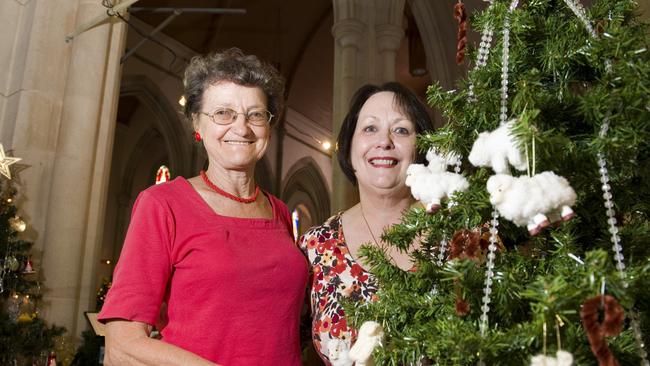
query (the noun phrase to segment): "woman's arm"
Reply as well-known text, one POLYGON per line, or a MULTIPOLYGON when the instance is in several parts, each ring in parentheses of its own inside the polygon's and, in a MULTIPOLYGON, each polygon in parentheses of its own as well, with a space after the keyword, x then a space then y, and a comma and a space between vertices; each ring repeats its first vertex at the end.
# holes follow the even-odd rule
POLYGON ((217 365, 190 352, 170 344, 149 337, 150 326, 144 323, 125 320, 111 320, 106 323, 106 345, 104 364, 111 366, 144 366, 148 365, 163 366, 213 366, 217 365))

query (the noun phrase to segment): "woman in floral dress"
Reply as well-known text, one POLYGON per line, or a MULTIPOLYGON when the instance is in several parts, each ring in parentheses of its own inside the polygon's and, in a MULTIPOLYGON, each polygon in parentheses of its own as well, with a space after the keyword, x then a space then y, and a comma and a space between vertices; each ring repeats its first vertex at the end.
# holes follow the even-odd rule
MULTIPOLYGON (((358 204, 329 218, 321 225, 310 229, 300 239, 300 246, 308 258, 311 270, 310 299, 312 321, 311 326, 312 337, 316 350, 327 365, 352 365, 346 354, 356 338, 356 331, 347 323, 341 299, 348 298, 357 301, 372 301, 376 299, 377 286, 372 274, 367 271, 358 257, 358 250, 362 244, 380 245, 380 236, 384 229, 398 222, 403 212, 415 203, 405 182, 407 168, 412 163, 425 163, 424 155, 418 153, 415 144, 417 134, 434 130, 425 107, 413 93, 398 83, 390 82, 380 86, 366 85, 360 88, 352 99, 351 107, 342 125, 338 139, 338 160, 342 170, 351 182, 358 187, 360 200, 358 204)), ((411 269, 412 264, 407 254, 386 247, 387 253, 397 266, 405 270, 411 269)))

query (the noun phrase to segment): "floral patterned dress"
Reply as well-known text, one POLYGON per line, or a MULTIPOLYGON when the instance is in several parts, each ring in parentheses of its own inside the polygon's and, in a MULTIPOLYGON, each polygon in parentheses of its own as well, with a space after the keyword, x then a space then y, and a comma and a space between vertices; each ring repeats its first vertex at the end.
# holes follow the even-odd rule
POLYGON ((377 289, 376 280, 351 255, 345 240, 341 223, 341 212, 327 220, 323 225, 311 228, 300 238, 299 243, 301 249, 309 259, 311 276, 311 328, 312 338, 316 349, 327 365, 346 365, 350 364, 347 353, 356 336, 357 331, 347 325, 344 309, 340 302, 341 298, 349 298, 355 301, 375 301, 377 289))

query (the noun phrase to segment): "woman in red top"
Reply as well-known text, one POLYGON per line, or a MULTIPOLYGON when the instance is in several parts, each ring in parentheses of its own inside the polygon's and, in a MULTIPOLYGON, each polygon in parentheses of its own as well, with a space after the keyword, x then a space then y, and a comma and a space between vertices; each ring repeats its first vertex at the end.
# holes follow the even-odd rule
MULTIPOLYGON (((416 202, 405 183, 407 167, 412 163, 421 163, 425 161, 423 154, 418 154, 415 146, 416 134, 434 130, 424 105, 413 93, 398 83, 392 82, 380 86, 366 85, 360 88, 352 99, 350 110, 344 120, 338 138, 338 160, 342 170, 351 182, 358 186, 360 199, 358 204, 328 219, 324 224, 310 229, 300 239, 300 245, 310 261, 312 278, 311 289, 312 335, 315 347, 327 365, 351 365, 347 355, 357 333, 347 322, 341 299, 346 298, 356 301, 373 301, 376 297, 377 285, 372 275, 363 268, 364 264, 358 260, 358 251, 361 245, 367 243, 380 246, 380 235, 384 229, 398 222, 403 212, 416 202)), ((411 269, 412 264, 408 255, 387 247, 387 253, 397 266, 405 270, 411 269)))
POLYGON ((186 102, 184 114, 192 123, 195 140, 203 142, 209 161, 208 170, 188 180, 181 177, 145 190, 137 198, 123 249, 114 274, 113 283, 99 318, 107 324, 105 364, 114 365, 300 365, 299 318, 307 279, 308 265, 292 239, 290 217, 286 206, 278 199, 259 189, 254 180, 254 167, 267 148, 273 123, 281 113, 284 82, 275 69, 236 49, 193 58, 185 73, 184 83, 186 102), (162 340, 148 338, 153 325, 158 326, 162 340))

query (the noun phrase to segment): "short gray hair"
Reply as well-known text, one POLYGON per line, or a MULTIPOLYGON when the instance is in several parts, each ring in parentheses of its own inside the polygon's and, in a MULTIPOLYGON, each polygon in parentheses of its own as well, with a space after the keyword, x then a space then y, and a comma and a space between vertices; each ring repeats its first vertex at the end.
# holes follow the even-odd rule
POLYGON ((184 88, 185 104, 183 112, 186 119, 191 122, 194 115, 201 111, 203 94, 208 87, 222 81, 228 81, 244 86, 259 87, 267 97, 267 108, 274 117, 271 122, 272 126, 280 118, 284 105, 284 98, 285 80, 274 67, 267 63, 263 62, 255 55, 245 55, 239 48, 231 48, 226 50, 193 57, 185 70, 183 82, 184 88))

